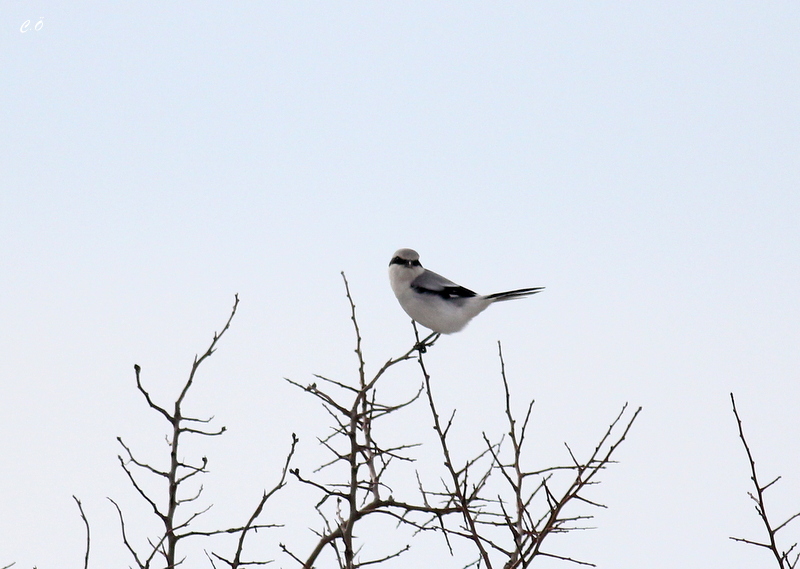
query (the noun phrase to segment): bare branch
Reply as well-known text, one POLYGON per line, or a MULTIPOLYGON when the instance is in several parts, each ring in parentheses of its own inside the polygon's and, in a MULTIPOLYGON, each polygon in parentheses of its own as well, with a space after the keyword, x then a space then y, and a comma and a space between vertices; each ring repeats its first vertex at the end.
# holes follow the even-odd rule
POLYGON ((241 566, 259 564, 266 564, 259 562, 242 562, 241 557, 243 552, 244 544, 248 532, 266 526, 255 524, 255 521, 261 514, 265 504, 272 496, 286 485, 286 478, 289 471, 290 464, 295 452, 298 441, 296 434, 292 433, 292 439, 290 449, 285 461, 279 480, 272 489, 264 493, 260 501, 244 527, 241 528, 236 550, 233 560, 229 564, 232 569, 237 569, 241 566))
POLYGON ((459 529, 448 528, 440 519, 442 533, 470 540, 476 547, 479 558, 472 565, 491 568, 490 551, 504 557, 503 568, 527 568, 536 556, 545 556, 588 566, 592 564, 569 557, 546 552, 541 547, 548 534, 590 529, 584 522, 592 517, 588 515, 565 515, 564 510, 573 501, 596 507, 606 507, 583 494, 584 490, 595 483, 597 473, 613 462, 610 457, 626 437, 641 408, 637 409, 623 430, 614 440, 610 440, 627 408, 627 403, 610 425, 587 461, 580 461, 568 445, 564 445, 573 464, 566 466, 554 466, 531 470, 523 469, 522 451, 533 408, 533 400, 527 405, 524 419, 520 425, 512 412, 511 393, 500 343, 498 348, 505 399, 505 413, 508 427, 507 436, 494 443, 483 433, 484 453, 489 455, 491 466, 476 478, 473 470, 480 456, 467 462, 463 469, 455 469, 446 436, 453 425, 452 414, 446 426, 442 426, 430 389, 430 379, 425 369, 422 353, 418 358, 423 373, 434 423, 451 483, 444 484, 445 492, 424 494, 427 503, 428 496, 436 496, 459 507, 463 523, 459 529), (506 499, 502 494, 489 498, 482 495, 491 474, 496 471, 511 494, 506 499), (557 495, 551 492, 548 482, 552 475, 571 472, 575 475, 564 492, 557 495), (492 528, 508 529, 509 544, 486 531, 492 528), (526 481, 535 476, 541 478, 532 489, 526 489, 526 481), (544 513, 534 513, 538 507, 545 507, 544 513))
POLYGON ((74 499, 80 511, 80 515, 85 525, 86 529, 86 547, 84 563, 84 569, 88 569, 89 558, 90 550, 90 528, 88 520, 83 509, 81 501, 73 494, 73 499, 74 499))
POLYGON ((219 333, 215 333, 212 341, 204 354, 199 357, 195 356, 194 362, 188 379, 175 403, 176 409, 178 409, 192 384, 197 370, 204 360, 211 356, 214 352, 217 343, 229 328, 238 308, 239 300, 238 294, 236 294, 234 303, 229 317, 223 328, 219 333))
POLYGON ((573 563, 579 565, 585 566, 596 567, 595 564, 578 560, 568 557, 549 553, 540 551, 539 555, 573 563))
MULTIPOLYGON (((120 463, 135 490, 150 506, 163 525, 164 529, 163 535, 155 540, 147 539, 152 551, 146 560, 138 556, 127 538, 124 518, 118 505, 112 500, 119 513, 124 542, 140 568, 148 567, 155 554, 163 556, 169 569, 173 569, 182 563, 175 554, 178 541, 191 536, 223 534, 226 530, 197 531, 189 529, 190 524, 210 509, 211 505, 193 512, 182 522, 177 522, 177 515, 181 505, 196 501, 204 491, 202 483, 188 498, 180 498, 184 483, 198 474, 206 473, 207 460, 204 456, 199 467, 179 458, 180 437, 183 433, 204 436, 217 436, 226 432, 224 426, 215 431, 196 427, 209 424, 213 418, 203 419, 183 415, 182 404, 195 379, 200 365, 215 352, 217 343, 230 327, 239 303, 239 296, 235 295, 234 305, 220 333, 215 333, 206 351, 201 356, 195 356, 188 378, 173 403, 173 412, 168 412, 166 408, 156 403, 143 385, 141 379, 141 367, 134 365, 137 389, 143 394, 149 406, 163 416, 170 424, 172 434, 167 436, 170 452, 169 469, 161 470, 137 459, 119 436, 118 441, 125 451, 127 460, 120 456, 120 463), (167 490, 166 505, 164 509, 159 507, 154 497, 148 494, 139 483, 133 473, 130 464, 159 477, 167 479, 167 490)), ((229 528, 228 533, 236 533, 240 528, 229 528)))
POLYGON ((292 380, 286 380, 318 398, 335 424, 329 435, 317 439, 334 457, 313 470, 314 475, 326 469, 341 466, 343 477, 337 481, 326 482, 302 476, 297 468, 289 471, 298 481, 320 492, 321 496, 316 508, 323 521, 323 530, 314 531, 319 540, 304 560, 281 544, 281 549, 305 568, 313 567, 322 553, 328 546, 338 565, 347 569, 380 563, 398 556, 407 548, 367 561, 355 561, 361 548, 356 542, 355 527, 365 517, 382 514, 418 529, 428 527, 422 522, 409 518, 410 514, 447 515, 456 509, 434 508, 427 504, 421 506, 380 496, 382 491, 393 491, 383 479, 392 464, 398 461, 405 462, 414 460, 404 452, 418 445, 413 444, 381 445, 373 438, 375 421, 407 407, 421 396, 422 388, 412 397, 398 404, 385 404, 378 399, 376 388, 378 380, 394 365, 412 358, 420 343, 401 357, 388 360, 373 377, 367 378, 361 335, 356 315, 356 309, 346 277, 342 274, 355 336, 355 351, 358 363, 356 380, 349 383, 318 375, 314 376, 321 382, 304 386, 292 380), (319 385, 328 386, 343 393, 327 391, 319 385))
POLYGON ((797 566, 799 555, 791 562, 788 555, 795 549, 797 543, 793 544, 787 551, 781 551, 776 540, 777 533, 792 521, 800 516, 800 512, 791 516, 784 522, 773 528, 766 511, 764 492, 780 479, 780 475, 762 487, 759 482, 755 465, 755 461, 744 434, 742 423, 736 407, 734 393, 730 394, 732 408, 737 424, 739 436, 745 449, 750 467, 751 477, 755 490, 755 494, 749 494, 756 504, 756 510, 763 523, 767 533, 768 543, 763 543, 743 538, 735 537, 729 537, 735 541, 769 549, 772 553, 780 569, 793 569, 797 566))
POLYGON ((137 552, 133 548, 128 540, 126 532, 126 528, 123 514, 121 509, 117 503, 112 498, 108 497, 107 499, 115 506, 119 517, 123 543, 126 547, 133 557, 139 569, 145 569, 150 564, 146 565, 139 559, 137 552))
MULTIPOLYGON (((149 471, 159 476, 164 478, 168 477, 168 473, 163 471, 158 470, 151 466, 145 463, 138 461, 133 455, 129 447, 123 442, 122 438, 118 436, 117 440, 124 449, 128 457, 128 461, 134 464, 139 467, 149 471)), ((119 460, 122 460, 121 456, 119 460)))
MULTIPOLYGON (((488 569, 492 569, 492 563, 477 527, 476 516, 471 509, 471 504, 463 490, 466 483, 466 475, 462 477, 454 468, 447 440, 447 432, 452 424, 453 414, 446 428, 442 427, 431 388, 430 377, 425 367, 423 355, 426 349, 425 341, 420 341, 419 333, 415 322, 411 321, 418 347, 418 361, 423 375, 429 406, 431 410, 435 430, 439 440, 444 459, 444 464, 453 484, 451 498, 460 509, 469 539, 473 542, 478 550, 481 560, 488 569)), ((462 471, 466 474, 467 470, 462 471)))
POLYGON ((136 384, 138 389, 144 396, 147 402, 150 407, 163 415, 168 421, 172 422, 173 418, 165 409, 161 407, 154 403, 150 396, 149 392, 145 390, 141 382, 140 376, 141 368, 138 364, 134 365, 136 384))

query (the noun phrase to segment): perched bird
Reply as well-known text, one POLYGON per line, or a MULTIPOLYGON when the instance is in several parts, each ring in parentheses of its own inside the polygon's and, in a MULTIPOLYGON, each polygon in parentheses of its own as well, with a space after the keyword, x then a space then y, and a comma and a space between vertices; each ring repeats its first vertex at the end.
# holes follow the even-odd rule
POLYGON ((404 247, 395 253, 389 264, 389 275, 391 286, 402 308, 413 320, 437 333, 450 334, 462 330, 468 322, 494 302, 526 297, 541 291, 544 287, 519 289, 482 296, 422 267, 418 252, 404 247))

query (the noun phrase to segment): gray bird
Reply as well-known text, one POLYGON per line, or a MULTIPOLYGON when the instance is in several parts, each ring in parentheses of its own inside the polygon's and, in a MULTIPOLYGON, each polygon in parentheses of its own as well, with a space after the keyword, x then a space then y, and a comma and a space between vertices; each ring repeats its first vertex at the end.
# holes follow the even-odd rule
POLYGON ((389 265, 389 275, 391 286, 402 308, 413 320, 437 333, 450 334, 462 330, 468 322, 494 302, 522 298, 540 292, 545 287, 526 288, 485 295, 480 295, 447 279, 436 273, 422 267, 418 253, 412 249, 404 248, 396 251, 389 265))

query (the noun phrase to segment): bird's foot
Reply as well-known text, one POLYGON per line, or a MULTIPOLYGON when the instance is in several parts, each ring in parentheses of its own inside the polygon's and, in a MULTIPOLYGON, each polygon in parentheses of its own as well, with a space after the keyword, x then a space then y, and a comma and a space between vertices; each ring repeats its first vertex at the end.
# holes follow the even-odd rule
POLYGON ((441 334, 434 332, 419 342, 415 345, 415 349, 421 354, 427 353, 427 348, 432 346, 441 334))

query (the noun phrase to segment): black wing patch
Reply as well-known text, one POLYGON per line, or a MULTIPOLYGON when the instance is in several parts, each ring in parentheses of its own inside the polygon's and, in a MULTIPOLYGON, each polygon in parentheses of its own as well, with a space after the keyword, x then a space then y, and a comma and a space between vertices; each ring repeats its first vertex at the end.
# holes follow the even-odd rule
POLYGON ((465 298, 476 297, 476 293, 464 287, 456 285, 452 286, 443 286, 442 288, 434 290, 420 285, 416 285, 412 284, 411 287, 416 291, 423 294, 429 294, 439 296, 444 299, 465 298))

